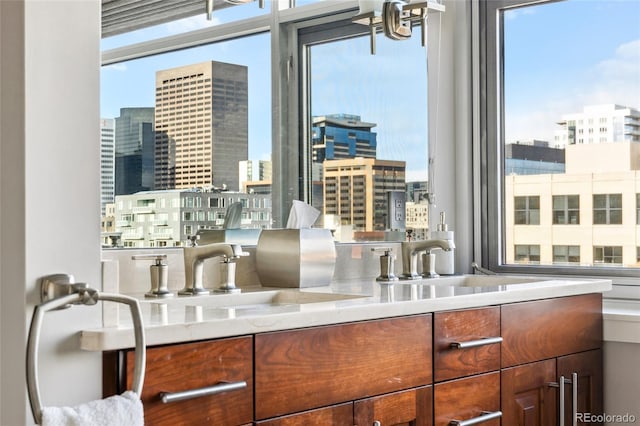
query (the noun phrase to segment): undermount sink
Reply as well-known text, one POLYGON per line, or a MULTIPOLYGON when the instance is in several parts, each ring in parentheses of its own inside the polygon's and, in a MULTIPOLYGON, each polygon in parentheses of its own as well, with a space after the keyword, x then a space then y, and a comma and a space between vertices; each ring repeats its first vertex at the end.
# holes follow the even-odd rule
MULTIPOLYGON (((499 275, 458 275, 454 276, 442 276, 435 278, 424 279, 418 282, 421 284, 463 287, 490 287, 531 283, 544 281, 546 280, 535 277, 526 277, 499 275)), ((407 280, 401 280, 396 282, 407 284, 415 284, 415 281, 407 280)))
POLYGON ((302 305, 327 302, 334 302, 365 297, 361 295, 340 294, 315 292, 304 292, 296 290, 266 290, 233 294, 215 294, 200 296, 176 297, 178 298, 148 300, 144 301, 153 304, 167 304, 173 306, 200 306, 204 308, 236 308, 265 306, 263 307, 290 305, 302 305))

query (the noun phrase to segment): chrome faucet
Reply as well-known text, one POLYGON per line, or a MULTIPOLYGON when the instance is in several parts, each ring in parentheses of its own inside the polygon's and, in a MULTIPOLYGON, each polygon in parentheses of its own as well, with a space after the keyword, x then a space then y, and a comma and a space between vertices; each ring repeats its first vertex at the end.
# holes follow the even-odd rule
MULTIPOLYGON (((431 250, 436 249, 441 249, 447 251, 454 249, 455 247, 453 240, 439 239, 430 239, 430 240, 403 242, 401 244, 403 271, 400 277, 400 279, 408 280, 419 279, 423 277, 417 273, 417 261, 419 252, 426 251, 426 256, 432 256, 431 250)), ((434 264, 434 259, 430 259, 430 271, 425 271, 424 277, 428 278, 437 276, 433 270, 434 264)))
POLYGON ((241 245, 237 244, 221 243, 215 243, 206 245, 183 248, 185 272, 185 287, 177 293, 180 295, 201 295, 210 294, 209 290, 204 288, 203 283, 203 264, 206 259, 222 256, 223 258, 221 272, 223 279, 222 285, 213 291, 229 293, 240 292, 240 289, 235 286, 235 270, 236 262, 239 257, 249 255, 243 251, 241 245))

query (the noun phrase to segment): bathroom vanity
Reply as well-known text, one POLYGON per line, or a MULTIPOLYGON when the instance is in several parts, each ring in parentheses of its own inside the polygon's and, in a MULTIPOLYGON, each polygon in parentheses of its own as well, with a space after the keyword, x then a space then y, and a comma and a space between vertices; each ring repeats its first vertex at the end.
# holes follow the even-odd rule
MULTIPOLYGON (((328 287, 300 290, 265 290, 234 295, 181 298, 164 302, 142 302, 147 334, 147 368, 142 397, 146 424, 294 425, 298 424, 367 425, 434 425, 467 424, 471 418, 488 425, 554 425, 564 416, 566 425, 576 413, 602 413, 602 292, 611 288, 610 280, 547 280, 497 276, 465 276, 382 285, 372 280, 335 283, 328 287), (170 399, 186 399, 163 404, 163 397, 170 399)), ((122 392, 131 385, 134 356, 125 317, 119 327, 83 331, 82 347, 104 353, 104 396, 122 392)))

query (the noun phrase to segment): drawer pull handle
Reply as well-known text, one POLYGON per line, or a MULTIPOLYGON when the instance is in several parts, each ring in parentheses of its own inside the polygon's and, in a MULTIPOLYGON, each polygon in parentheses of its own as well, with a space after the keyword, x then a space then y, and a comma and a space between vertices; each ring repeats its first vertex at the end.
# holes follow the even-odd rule
POLYGON ((166 404, 169 403, 201 397, 245 388, 247 387, 246 381, 241 381, 239 382, 234 382, 230 383, 224 382, 211 386, 179 392, 161 392, 160 395, 162 402, 166 404))
POLYGON ((463 349, 476 347, 493 344, 497 343, 501 343, 504 339, 501 337, 490 337, 486 338, 482 338, 477 340, 473 340, 464 342, 452 342, 450 345, 451 348, 459 349, 463 349))
POLYGON ((482 415, 466 420, 451 420, 448 426, 469 426, 474 425, 502 417, 502 412, 500 411, 488 412, 490 411, 483 411, 482 415))
POLYGON ((560 376, 559 382, 551 382, 547 385, 551 387, 559 388, 558 403, 559 401, 559 421, 558 426, 565 426, 565 402, 564 404, 565 395, 564 384, 570 384, 571 380, 567 379, 566 380, 564 376, 560 376))

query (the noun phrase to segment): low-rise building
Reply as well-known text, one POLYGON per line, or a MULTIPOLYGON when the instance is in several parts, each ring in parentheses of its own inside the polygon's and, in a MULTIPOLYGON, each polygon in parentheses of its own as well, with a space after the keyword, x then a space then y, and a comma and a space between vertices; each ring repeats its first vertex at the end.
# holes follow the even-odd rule
POLYGON ((242 212, 241 227, 246 228, 271 228, 271 194, 249 194, 237 192, 224 192, 213 190, 198 189, 184 190, 174 190, 148 191, 129 195, 116 196, 115 221, 115 231, 121 234, 121 247, 163 247, 182 246, 201 229, 222 229, 227 209, 232 204, 238 202, 242 203, 242 212))

